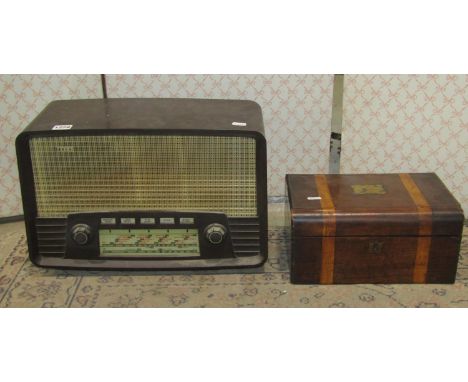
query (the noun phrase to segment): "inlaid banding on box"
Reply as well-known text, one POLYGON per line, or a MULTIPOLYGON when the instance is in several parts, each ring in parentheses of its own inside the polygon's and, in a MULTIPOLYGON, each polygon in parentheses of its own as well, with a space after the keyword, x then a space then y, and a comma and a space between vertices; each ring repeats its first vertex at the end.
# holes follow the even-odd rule
POLYGON ((413 274, 413 283, 425 283, 427 274, 430 249, 431 245, 432 223, 432 210, 428 202, 417 185, 409 174, 400 174, 400 178, 402 182, 415 204, 419 214, 419 234, 413 274))
POLYGON ((315 181, 318 193, 321 198, 320 201, 323 214, 322 241, 322 254, 321 252, 322 259, 321 263, 320 284, 333 284, 334 266, 335 244, 336 226, 335 207, 330 192, 326 178, 324 175, 315 175, 315 181))

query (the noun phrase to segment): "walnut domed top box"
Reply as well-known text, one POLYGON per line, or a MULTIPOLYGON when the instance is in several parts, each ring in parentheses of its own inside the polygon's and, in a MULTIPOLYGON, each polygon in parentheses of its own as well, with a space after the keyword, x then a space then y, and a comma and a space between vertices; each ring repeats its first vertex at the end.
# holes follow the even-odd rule
POLYGON ((434 172, 412 174, 317 175, 286 175, 286 181, 288 190, 291 227, 291 282, 309 284, 399 283, 453 283, 455 279, 464 218, 460 205, 434 172))

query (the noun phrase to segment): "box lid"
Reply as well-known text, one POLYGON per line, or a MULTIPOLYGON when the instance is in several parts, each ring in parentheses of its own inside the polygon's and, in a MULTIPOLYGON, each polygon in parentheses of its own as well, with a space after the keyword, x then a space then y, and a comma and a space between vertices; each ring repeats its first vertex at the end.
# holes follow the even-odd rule
POLYGON ((461 236, 464 218, 461 206, 435 173, 406 173, 404 174, 393 174, 311 175, 287 175, 286 177, 293 229, 293 234, 297 236, 434 236, 461 236))

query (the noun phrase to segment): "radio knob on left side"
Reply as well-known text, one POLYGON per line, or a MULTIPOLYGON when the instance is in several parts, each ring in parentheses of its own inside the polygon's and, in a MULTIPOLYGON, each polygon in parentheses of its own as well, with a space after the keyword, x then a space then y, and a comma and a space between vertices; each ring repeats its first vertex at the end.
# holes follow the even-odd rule
POLYGON ((91 235, 91 229, 89 225, 85 224, 76 224, 76 225, 72 227, 71 234, 74 241, 79 245, 84 245, 88 243, 90 239, 91 235))

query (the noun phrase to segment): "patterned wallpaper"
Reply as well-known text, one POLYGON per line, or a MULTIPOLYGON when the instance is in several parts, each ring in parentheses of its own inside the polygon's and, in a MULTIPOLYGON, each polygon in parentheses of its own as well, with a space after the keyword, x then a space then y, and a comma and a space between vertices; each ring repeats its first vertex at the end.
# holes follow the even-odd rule
POLYGON ((436 172, 459 201, 468 215, 468 75, 345 75, 341 172, 346 173, 421 172, 436 172))
POLYGON ((333 85, 333 75, 106 75, 109 97, 188 97, 205 98, 248 99, 256 101, 262 108, 268 148, 268 187, 270 196, 285 195, 284 177, 286 173, 328 172, 329 144, 333 85))
POLYGON ((50 101, 58 99, 85 98, 97 98, 102 97, 102 89, 99 75, 0 75, 0 217, 22 214, 22 208, 16 161, 16 156, 14 144, 15 138, 50 101))
MULTIPOLYGON (((468 123, 468 75, 345 75, 342 155, 341 173, 376 172, 435 171, 459 200, 468 215, 468 163, 467 159, 468 123)), ((255 100, 262 106, 269 151, 269 195, 284 195, 284 173, 327 172, 333 81, 333 75, 107 75, 108 97, 170 97, 239 98, 255 100)), ((15 137, 50 100, 73 98, 102 98, 99 75, 0 75, 0 217, 22 214, 14 146, 15 137)))

